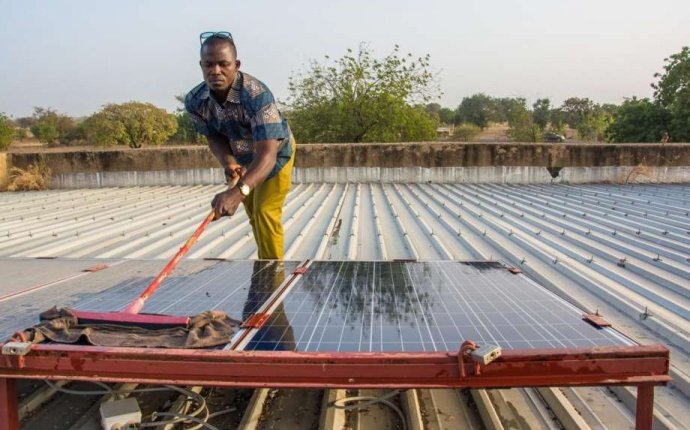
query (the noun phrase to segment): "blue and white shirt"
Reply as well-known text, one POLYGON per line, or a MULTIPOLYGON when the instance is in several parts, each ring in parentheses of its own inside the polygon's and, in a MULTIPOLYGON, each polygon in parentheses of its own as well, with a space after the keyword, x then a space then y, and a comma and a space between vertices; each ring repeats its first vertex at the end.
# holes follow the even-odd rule
POLYGON ((196 131, 206 136, 218 133, 228 138, 232 154, 242 166, 248 166, 256 157, 254 143, 261 140, 278 139, 279 145, 276 164, 266 179, 274 177, 289 160, 292 154, 291 134, 287 123, 277 107, 273 95, 266 85, 251 75, 238 71, 224 103, 220 104, 211 96, 209 87, 203 82, 190 91, 185 98, 185 107, 195 126, 196 131))

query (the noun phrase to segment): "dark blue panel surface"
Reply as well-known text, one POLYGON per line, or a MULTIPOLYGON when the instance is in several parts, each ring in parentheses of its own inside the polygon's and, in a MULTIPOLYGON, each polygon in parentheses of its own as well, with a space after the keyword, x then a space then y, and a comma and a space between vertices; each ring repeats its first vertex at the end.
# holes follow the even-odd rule
MULTIPOLYGON (((195 315, 208 310, 222 310, 235 319, 242 320, 259 310, 264 303, 291 274, 297 266, 299 262, 283 262, 264 260, 255 261, 222 261, 208 268, 192 274, 168 279, 146 303, 142 313, 149 313, 183 315, 195 315)), ((127 304, 130 296, 140 293, 150 280, 146 279, 120 288, 113 288, 89 300, 80 301, 74 308, 98 311, 117 310, 127 304)))
POLYGON ((258 331, 244 349, 253 350, 342 351, 457 351, 464 340, 472 340, 480 344, 493 344, 507 349, 585 347, 633 344, 613 329, 599 329, 581 320, 581 311, 523 276, 511 274, 500 263, 486 262, 472 263, 450 262, 313 262, 306 275, 291 288, 265 326, 258 331))
MULTIPOLYGON (((227 312, 232 318, 241 320, 257 311, 285 279, 290 276, 299 263, 295 262, 260 261, 224 261, 214 262, 184 260, 147 302, 142 312, 178 315, 195 315, 208 310, 221 310, 227 312)), ((54 306, 104 312, 121 310, 143 291, 164 264, 157 261, 136 261, 132 260, 105 270, 9 299, 0 302, 0 337, 5 340, 15 332, 37 324, 40 313, 54 306)), ((40 262, 34 264, 39 267, 40 262)))

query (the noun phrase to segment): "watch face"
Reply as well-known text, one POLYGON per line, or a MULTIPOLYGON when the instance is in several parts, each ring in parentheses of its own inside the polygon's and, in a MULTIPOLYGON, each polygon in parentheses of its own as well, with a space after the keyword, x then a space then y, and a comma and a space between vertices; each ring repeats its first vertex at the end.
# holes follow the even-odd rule
POLYGON ((250 189, 248 185, 244 184, 241 184, 239 187, 240 192, 245 196, 246 196, 250 193, 250 189))

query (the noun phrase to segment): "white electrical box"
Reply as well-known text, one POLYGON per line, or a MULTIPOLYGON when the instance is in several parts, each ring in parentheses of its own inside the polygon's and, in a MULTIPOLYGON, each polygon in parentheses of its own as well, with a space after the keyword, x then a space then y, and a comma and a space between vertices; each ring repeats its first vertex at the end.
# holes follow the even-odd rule
POLYGON ((103 402, 100 407, 101 422, 103 430, 123 430, 128 429, 132 425, 141 423, 142 415, 136 399, 132 397, 121 400, 103 402))

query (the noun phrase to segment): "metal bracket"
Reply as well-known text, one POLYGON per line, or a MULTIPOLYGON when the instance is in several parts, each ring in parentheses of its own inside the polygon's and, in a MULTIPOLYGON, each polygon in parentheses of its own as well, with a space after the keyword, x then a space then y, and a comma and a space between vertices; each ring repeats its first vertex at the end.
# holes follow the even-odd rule
POLYGON ((302 275, 306 273, 308 269, 306 266, 302 266, 295 269, 292 273, 296 275, 302 275))
POLYGON ((612 324, 597 314, 583 314, 582 316, 583 320, 584 320, 595 326, 599 328, 608 327, 612 324))
POLYGON ((269 313, 256 313, 252 315, 240 325, 243 328, 253 328, 258 329, 262 327, 268 319, 270 315, 269 313))
POLYGON ((106 264, 101 264, 97 265, 84 269, 83 272, 97 272, 108 268, 109 266, 106 264))

